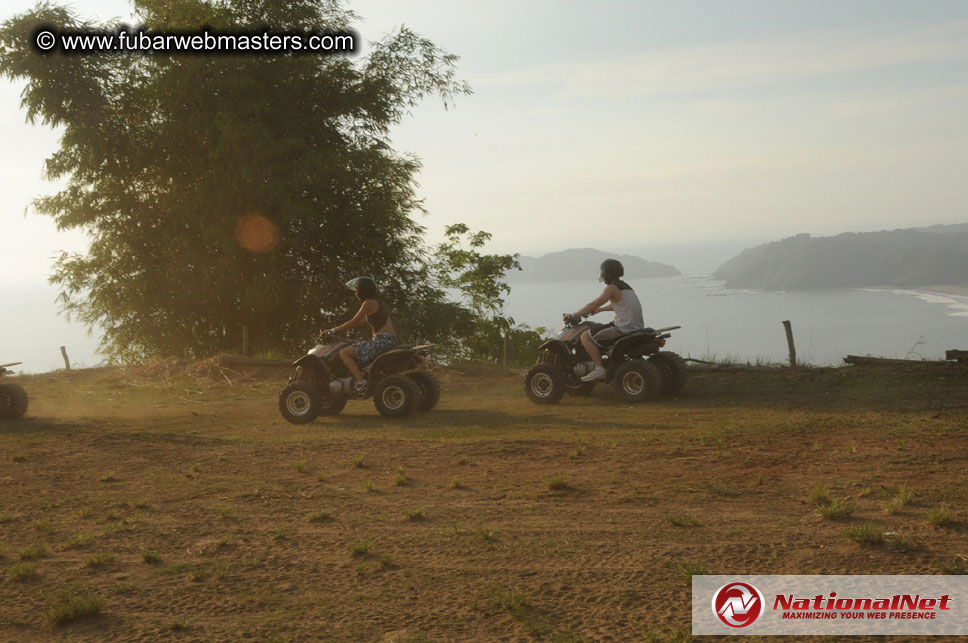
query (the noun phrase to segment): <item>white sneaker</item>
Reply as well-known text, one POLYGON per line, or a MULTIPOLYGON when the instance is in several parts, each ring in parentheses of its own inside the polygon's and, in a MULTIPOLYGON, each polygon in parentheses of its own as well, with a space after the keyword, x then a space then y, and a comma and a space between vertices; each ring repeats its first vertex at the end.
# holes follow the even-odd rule
POLYGON ((592 382, 602 380, 604 380, 606 375, 606 369, 600 366, 596 366, 590 373, 582 377, 581 380, 583 382, 592 382))

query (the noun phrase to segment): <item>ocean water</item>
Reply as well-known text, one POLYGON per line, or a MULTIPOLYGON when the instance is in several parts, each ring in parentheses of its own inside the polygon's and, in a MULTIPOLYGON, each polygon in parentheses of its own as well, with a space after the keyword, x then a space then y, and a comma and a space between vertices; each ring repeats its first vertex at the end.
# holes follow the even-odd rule
MULTIPOLYGON (((818 365, 839 365, 847 354, 900 358, 943 359, 946 349, 968 349, 968 297, 921 291, 886 289, 849 289, 803 292, 766 292, 725 289, 720 281, 701 275, 634 280, 632 284, 643 303, 646 323, 656 328, 679 325, 665 348, 693 358, 728 359, 735 362, 786 362, 788 353, 782 321, 791 321, 799 361, 818 365)), ((16 369, 33 374, 63 368, 59 347, 65 345, 74 368, 96 366, 103 361, 96 351, 99 338, 77 323, 70 323, 57 314, 56 290, 45 284, 0 285, 0 363, 23 361, 16 369)), ((561 326, 561 313, 574 311, 601 293, 601 283, 590 281, 536 282, 514 281, 505 311, 518 322, 557 331, 561 326)), ((612 313, 603 313, 594 318, 607 323, 612 313)))
MULTIPOLYGON (((726 289, 722 282, 703 275, 639 280, 631 284, 642 300, 646 324, 654 327, 683 326, 674 332, 665 349, 698 359, 711 358, 741 362, 789 362, 783 320, 791 321, 798 361, 816 365, 840 365, 847 354, 912 359, 943 359, 946 349, 968 349, 968 297, 910 290, 880 289, 842 289, 804 292, 768 292, 726 289)), ((602 285, 591 280, 542 283, 516 282, 504 308, 516 322, 558 330, 561 326, 561 313, 574 311, 600 294, 602 285)), ((601 313, 594 318, 607 323, 613 314, 601 313)))

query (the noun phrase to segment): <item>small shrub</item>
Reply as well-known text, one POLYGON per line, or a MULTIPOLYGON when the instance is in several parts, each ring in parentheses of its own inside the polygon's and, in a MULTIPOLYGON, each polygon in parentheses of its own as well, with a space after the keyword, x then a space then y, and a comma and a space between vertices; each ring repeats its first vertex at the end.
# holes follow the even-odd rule
POLYGON ((822 515, 824 519, 831 520, 841 520, 850 516, 854 512, 855 507, 847 501, 839 499, 835 499, 828 504, 818 506, 817 511, 822 515))
POLYGON ((455 461, 457 465, 463 466, 467 464, 468 464, 468 460, 467 456, 463 455, 458 457, 455 461))
POLYGON ((353 458, 351 462, 354 468, 363 468, 364 466, 365 455, 360 455, 353 458))
POLYGON ((818 483, 814 489, 813 489, 808 497, 809 504, 819 507, 832 503, 826 486, 818 483))
POLYGON ((141 553, 143 560, 146 564, 156 565, 161 563, 162 561, 160 554, 153 550, 146 550, 141 553))
POLYGON ((574 449, 570 454, 570 458, 575 459, 579 458, 583 454, 585 450, 585 446, 580 445, 574 449))
POLYGON ((100 478, 100 481, 105 483, 116 482, 117 478, 113 472, 109 472, 104 475, 100 478))
POLYGON ((6 524, 14 520, 14 516, 9 513, 2 513, 0 516, 0 524, 6 524))
POLYGON ((96 554, 89 557, 85 560, 85 565, 91 568, 96 568, 115 561, 116 555, 111 552, 101 552, 103 553, 96 554))
POLYGON ((218 506, 217 509, 219 516, 224 519, 229 519, 233 518, 234 514, 234 509, 233 507, 222 505, 224 506, 218 506))
POLYGON ((82 618, 95 616, 100 613, 103 606, 103 601, 99 596, 87 590, 83 590, 76 586, 70 586, 60 592, 50 600, 51 606, 48 612, 49 619, 59 626, 82 618))
POLYGON ((270 532, 273 537, 273 539, 277 541, 288 540, 290 536, 289 530, 285 528, 277 528, 270 532))
POLYGON ((699 526, 699 521, 694 517, 690 515, 681 515, 677 516, 670 516, 667 518, 668 522, 674 526, 683 527, 699 526))
POLYGON ((555 473, 545 481, 545 486, 552 491, 560 491, 568 488, 568 477, 561 473, 555 473))
POLYGON ((189 624, 187 620, 183 617, 177 617, 167 625, 167 629, 174 631, 183 631, 189 629, 189 624))
POLYGON ((368 493, 374 492, 376 488, 374 482, 370 479, 366 479, 363 484, 365 491, 368 493))
POLYGON ((32 563, 22 563, 8 568, 7 574, 11 581, 22 582, 34 577, 37 575, 37 565, 32 563))
POLYGON ((884 534, 881 529, 871 522, 868 522, 850 527, 843 531, 844 535, 849 539, 861 545, 870 547, 884 543, 884 534))
POLYGON ((139 498, 133 502, 133 508, 138 509, 143 509, 148 507, 148 500, 145 498, 139 498))
POLYGON ((352 556, 359 557, 370 554, 375 545, 375 543, 370 539, 361 539, 351 544, 348 549, 352 556))
POLYGON ((476 532, 479 538, 484 541, 489 541, 494 540, 495 536, 495 530, 483 525, 477 528, 476 532))
POLYGON ((451 479, 450 487, 454 489, 462 489, 463 485, 460 479, 460 478, 456 477, 456 476, 451 479))
POLYGON ((26 458, 25 454, 21 453, 15 453, 17 454, 13 454, 11 458, 13 462, 23 462, 27 459, 26 458))
POLYGON ((405 514, 408 520, 419 520, 424 518, 423 508, 413 508, 405 511, 405 514))
POLYGON ((681 575, 687 582, 691 582, 692 576, 697 575, 708 575, 710 572, 708 567, 702 564, 683 560, 685 561, 680 561, 680 571, 681 575))
POLYGON ((306 517, 307 521, 312 522, 321 522, 329 520, 331 516, 330 512, 325 510, 321 511, 313 512, 307 514, 306 517))
POLYGON ((48 521, 44 520, 38 520, 33 523, 34 528, 38 531, 44 533, 49 534, 53 534, 56 530, 52 524, 48 521))
POLYGON ((394 560, 395 562, 395 558, 393 555, 385 554, 379 557, 379 561, 381 566, 386 568, 395 567, 394 560))
POLYGON ((952 517, 950 512, 943 503, 936 509, 932 510, 929 514, 928 519, 930 523, 938 527, 946 527, 950 522, 952 517))
POLYGON ((937 561, 936 566, 941 573, 952 575, 968 575, 968 561, 962 558, 954 558, 949 561, 937 561))
POLYGON ((294 464, 294 467, 298 473, 305 473, 306 471, 306 465, 305 461, 299 461, 294 464))
POLYGON ((17 553, 20 560, 32 560, 45 557, 49 554, 46 545, 41 543, 37 543, 20 549, 17 553))
POLYGON ((406 469, 401 466, 397 466, 397 473, 395 479, 395 486, 405 486, 409 482, 408 478, 406 474, 406 469))
POLYGON ((532 599, 530 595, 525 593, 518 592, 510 588, 499 593, 496 598, 498 605, 511 616, 519 619, 523 617, 524 613, 531 603, 532 599))
POLYGON ((72 549, 82 548, 90 544, 93 540, 93 536, 89 535, 77 535, 72 537, 68 543, 68 547, 72 549))

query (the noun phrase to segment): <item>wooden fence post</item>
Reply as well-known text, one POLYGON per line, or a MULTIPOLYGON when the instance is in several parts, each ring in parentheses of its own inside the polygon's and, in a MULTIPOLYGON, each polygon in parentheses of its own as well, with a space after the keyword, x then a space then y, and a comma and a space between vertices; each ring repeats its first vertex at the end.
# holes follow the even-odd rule
POLYGON ((60 346, 60 351, 64 360, 66 370, 71 370, 71 366, 65 346, 60 346))
POLYGON ((796 368, 797 366, 796 353, 794 341, 791 324, 792 323, 788 320, 782 322, 785 330, 789 352, 789 359, 791 368, 796 368))
POLYGON ((503 359, 503 367, 506 369, 510 368, 511 362, 511 341, 510 332, 506 332, 504 336, 503 359))

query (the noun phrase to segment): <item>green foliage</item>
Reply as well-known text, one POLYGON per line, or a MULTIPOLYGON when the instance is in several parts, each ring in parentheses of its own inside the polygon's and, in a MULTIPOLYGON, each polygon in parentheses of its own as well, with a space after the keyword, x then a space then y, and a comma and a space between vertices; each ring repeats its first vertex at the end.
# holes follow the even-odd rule
MULTIPOLYGON (((88 254, 63 254, 55 264, 52 281, 63 289, 60 300, 68 315, 105 330, 102 349, 111 360, 126 361, 150 354, 203 356, 239 348, 244 325, 254 353, 300 348, 320 327, 345 317, 352 303, 342 283, 363 273, 376 278, 393 310, 410 320, 408 330, 424 340, 448 339, 473 320, 473 312, 449 300, 435 282, 421 240, 423 229, 411 216, 423 209, 415 190, 419 160, 391 148, 388 132, 423 98, 436 94, 447 104, 470 88, 455 79, 455 57, 403 27, 373 45, 365 59, 333 55, 197 56, 175 55, 69 55, 37 53, 29 43, 38 23, 61 29, 95 29, 66 7, 42 3, 29 12, 10 18, 0 28, 0 76, 27 83, 22 97, 28 120, 62 129, 61 148, 46 161, 46 176, 66 185, 59 193, 35 200, 36 211, 52 217, 60 229, 83 229, 93 240, 88 254)), ((225 1, 185 0, 135 3, 136 21, 149 29, 238 29, 267 24, 278 30, 348 30, 355 16, 337 3, 308 0, 225 1)), ((465 259, 469 290, 484 297, 505 260, 453 254, 453 260, 465 259)))

